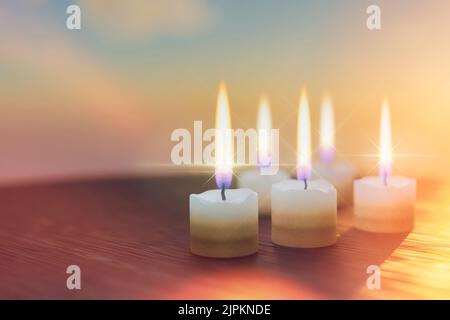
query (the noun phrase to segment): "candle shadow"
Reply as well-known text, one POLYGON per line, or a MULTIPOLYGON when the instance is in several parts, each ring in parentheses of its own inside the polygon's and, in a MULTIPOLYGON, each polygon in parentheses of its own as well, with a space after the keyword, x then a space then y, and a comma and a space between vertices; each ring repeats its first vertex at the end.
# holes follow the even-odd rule
MULTIPOLYGON (((270 279, 287 277, 292 280, 292 286, 296 288, 309 288, 321 297, 341 299, 352 298, 358 290, 366 290, 367 267, 371 265, 381 265, 403 241, 408 234, 384 234, 368 233, 351 228, 342 232, 336 244, 329 247, 313 249, 293 249, 274 245, 271 241, 271 216, 263 216, 259 218, 260 243, 258 253, 250 256, 225 259, 208 258, 191 254, 189 246, 189 221, 187 196, 192 192, 200 192, 214 187, 210 180, 207 185, 201 185, 208 179, 204 177, 174 178, 133 181, 133 188, 128 187, 129 192, 133 191, 133 199, 140 204, 140 211, 146 218, 149 211, 153 213, 146 226, 156 226, 153 230, 152 249, 161 252, 170 252, 173 262, 172 268, 166 267, 165 273, 173 279, 174 287, 182 286, 187 282, 210 275, 217 276, 227 273, 226 283, 241 283, 248 272, 268 277, 266 272, 270 272, 270 279), (188 275, 181 283, 177 276, 182 267, 182 273, 188 275), (182 186, 190 184, 196 186, 193 191, 182 186), (153 194, 149 197, 149 189, 153 194)), ((339 213, 340 227, 351 225, 352 213, 349 209, 339 213)), ((170 288, 168 281, 161 278, 157 283, 162 287, 170 288)), ((294 295, 290 298, 304 298, 294 295)), ((261 278, 261 283, 268 280, 261 278)))
POLYGON ((368 266, 373 265, 380 266, 405 239, 408 233, 396 234, 386 234, 370 233, 351 228, 341 234, 336 244, 330 247, 306 249, 287 248, 275 245, 273 251, 278 263, 284 272, 288 273, 302 285, 306 285, 328 299, 344 299, 351 298, 354 293, 359 290, 368 290, 365 285, 370 274, 366 273, 368 266))
MULTIPOLYGON (((366 290, 366 283, 368 276, 366 270, 369 265, 381 265, 403 241, 408 234, 380 234, 363 232, 352 228, 342 232, 336 244, 329 247, 314 249, 297 249, 275 246, 271 241, 271 216, 263 216, 259 218, 260 238, 259 253, 250 256, 226 259, 206 258, 191 254, 189 247, 189 236, 188 195, 192 192, 198 193, 213 187, 211 180, 205 185, 206 177, 175 178, 133 180, 125 189, 139 207, 139 211, 135 213, 146 219, 145 228, 153 227, 151 243, 146 232, 144 237, 151 248, 163 257, 163 261, 174 263, 165 265, 165 276, 154 280, 155 286, 170 291, 203 278, 206 282, 200 288, 207 290, 217 290, 224 281, 230 286, 245 283, 245 278, 250 274, 260 277, 261 284, 270 280, 288 278, 290 285, 297 289, 309 288, 321 297, 341 299, 352 298, 358 290, 366 290), (194 184, 193 191, 183 186, 194 184), (179 277, 180 272, 188 276, 179 277), (152 212, 151 220, 147 212, 152 212)), ((351 225, 352 210, 343 210, 339 216, 341 227, 351 225)), ((290 298, 305 298, 294 291, 291 291, 290 298)), ((255 285, 256 280, 252 280, 251 285, 255 285)), ((235 292, 231 288, 229 294, 235 292)), ((125 187, 121 186, 121 193, 125 187)))

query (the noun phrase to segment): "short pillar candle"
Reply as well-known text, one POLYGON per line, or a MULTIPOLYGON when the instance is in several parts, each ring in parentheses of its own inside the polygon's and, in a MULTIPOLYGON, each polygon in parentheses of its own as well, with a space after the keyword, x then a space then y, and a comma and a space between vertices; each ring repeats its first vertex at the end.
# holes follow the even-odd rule
POLYGON ((306 248, 313 248, 333 245, 336 241, 337 207, 337 198, 336 189, 328 182, 324 180, 309 180, 311 175, 311 146, 309 109, 306 94, 303 90, 300 101, 297 129, 297 180, 288 180, 272 185, 272 241, 276 244, 289 247, 306 248))
POLYGON ((330 96, 325 96, 323 100, 321 111, 320 132, 320 157, 321 163, 314 166, 314 176, 318 178, 327 180, 336 188, 337 194, 338 207, 342 207, 347 205, 351 205, 353 200, 353 181, 355 177, 355 174, 353 166, 346 162, 336 160, 335 138, 336 134, 335 130, 333 105, 330 96))
POLYGON ((271 188, 273 184, 290 178, 288 173, 279 168, 279 159, 278 132, 272 130, 272 123, 269 100, 264 94, 260 99, 258 115, 258 136, 257 134, 258 155, 257 159, 258 169, 245 171, 240 174, 238 180, 238 186, 241 188, 248 188, 255 191, 258 195, 259 207, 259 215, 270 215, 271 209, 271 188))
POLYGON ((259 216, 270 216, 271 212, 271 195, 272 185, 279 182, 289 179, 289 175, 285 171, 279 170, 279 172, 275 174, 269 175, 263 175, 260 170, 255 169, 243 172, 239 177, 238 186, 241 188, 248 188, 255 191, 258 195, 259 209, 259 216))
POLYGON ((416 181, 402 176, 391 176, 392 164, 391 127, 389 107, 386 101, 383 106, 381 117, 380 136, 380 148, 379 177, 365 177, 354 182, 354 203, 355 227, 361 230, 372 232, 385 233, 399 233, 408 232, 412 230, 414 226, 414 212, 416 193, 416 181))
POLYGON ((407 232, 413 229, 414 223, 414 207, 416 187, 416 181, 405 177, 397 176, 392 176, 385 185, 379 177, 365 177, 355 181, 354 185, 355 209, 355 227, 361 230, 372 232, 387 233, 397 233, 407 232))
POLYGON ((276 184, 272 188, 272 241, 277 244, 289 247, 308 248, 322 247, 331 245, 336 242, 337 206, 337 198, 336 189, 331 184, 324 180, 315 180, 309 181, 306 190, 302 181, 294 180, 287 180, 276 184))
POLYGON ((229 258, 250 255, 256 253, 258 249, 258 202, 257 195, 254 191, 247 189, 230 189, 226 191, 226 200, 222 199, 220 190, 210 190, 200 194, 194 194, 190 195, 190 229, 191 249, 192 253, 206 257, 229 258))
POLYGON ((258 196, 254 191, 247 189, 229 189, 232 180, 233 154, 233 144, 228 99, 225 86, 222 82, 220 87, 217 105, 216 116, 215 159, 215 178, 218 189, 204 192, 200 194, 191 194, 189 199, 190 219, 190 244, 191 252, 199 256, 222 258, 230 258, 244 256, 256 253, 258 249, 258 196))

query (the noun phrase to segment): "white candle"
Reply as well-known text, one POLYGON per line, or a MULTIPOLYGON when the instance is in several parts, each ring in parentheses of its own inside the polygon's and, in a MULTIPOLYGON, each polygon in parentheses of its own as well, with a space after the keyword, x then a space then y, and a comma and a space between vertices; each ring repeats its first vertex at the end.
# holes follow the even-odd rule
POLYGON ((353 167, 349 163, 343 162, 335 162, 337 163, 325 164, 321 163, 314 166, 314 177, 324 179, 332 184, 336 188, 337 194, 337 204, 340 208, 352 204, 353 200, 353 183, 355 175, 353 167))
POLYGON ((210 257, 221 257, 226 258, 244 256, 257 252, 258 248, 258 203, 257 194, 253 191, 249 189, 232 189, 226 191, 226 201, 222 200, 221 194, 221 190, 210 190, 200 194, 190 194, 190 223, 191 251, 198 255, 210 257))
POLYGON ((414 211, 416 192, 416 181, 402 176, 391 176, 392 162, 391 137, 391 129, 389 107, 385 101, 382 111, 380 133, 380 150, 379 177, 365 177, 354 182, 354 199, 355 227, 359 229, 372 232, 389 233, 397 233, 407 232, 413 229, 414 223, 414 211))
POLYGON ((254 191, 247 189, 226 190, 231 185, 233 158, 233 144, 228 102, 225 85, 221 84, 219 92, 216 115, 215 158, 216 165, 215 176, 218 190, 212 190, 199 194, 190 194, 190 229, 191 251, 195 254, 208 257, 215 257, 226 258, 243 256, 255 253, 258 249, 258 197, 254 191))
POLYGON ((273 175, 262 175, 260 170, 252 170, 243 172, 239 177, 238 184, 240 188, 246 188, 250 189, 254 191, 258 194, 258 199, 259 215, 266 216, 271 214, 271 195, 272 185, 281 181, 289 179, 289 175, 285 171, 279 170, 279 172, 273 175))
POLYGON ((326 180, 333 184, 337 191, 338 206, 344 206, 352 203, 353 193, 353 182, 355 175, 353 166, 346 162, 340 161, 336 161, 335 138, 334 113, 331 98, 326 96, 323 101, 321 111, 320 134, 320 157, 321 163, 314 166, 314 176, 317 178, 321 178, 326 180))
POLYGON ((328 246, 334 244, 336 240, 337 206, 336 203, 336 190, 331 184, 324 180, 315 180, 309 181, 307 189, 304 188, 304 182, 296 180, 288 180, 275 184, 272 188, 272 241, 277 244, 290 247, 310 248, 328 246))
POLYGON ((331 184, 324 180, 315 180, 309 181, 311 173, 311 144, 309 110, 306 94, 304 91, 301 96, 298 119, 297 172, 297 180, 288 180, 272 185, 272 241, 277 244, 290 247, 308 248, 328 246, 336 243, 337 201, 336 190, 331 184))
POLYGON ((272 133, 272 125, 269 101, 265 96, 262 96, 260 100, 258 115, 258 163, 259 169, 246 171, 240 174, 238 180, 238 186, 242 188, 248 188, 257 192, 259 201, 259 215, 270 215, 271 207, 271 186, 275 183, 288 179, 289 175, 284 171, 279 169, 275 174, 273 168, 279 168, 278 157, 274 154, 278 152, 278 148, 275 150, 275 142, 272 133))

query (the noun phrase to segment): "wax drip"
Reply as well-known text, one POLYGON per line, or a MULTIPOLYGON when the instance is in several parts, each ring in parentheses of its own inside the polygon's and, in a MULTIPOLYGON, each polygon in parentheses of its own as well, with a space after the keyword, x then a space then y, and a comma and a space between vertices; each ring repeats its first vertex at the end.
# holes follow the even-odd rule
POLYGON ((307 181, 307 179, 302 180, 304 181, 304 190, 306 190, 308 186, 307 181))
POLYGON ((222 200, 224 201, 226 200, 225 191, 225 186, 226 185, 222 184, 221 193, 222 200))

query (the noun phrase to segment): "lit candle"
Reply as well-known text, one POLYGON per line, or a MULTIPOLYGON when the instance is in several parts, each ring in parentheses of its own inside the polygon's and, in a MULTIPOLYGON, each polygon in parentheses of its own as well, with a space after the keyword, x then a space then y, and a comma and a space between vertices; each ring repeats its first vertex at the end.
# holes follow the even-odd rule
POLYGON ((392 166, 391 131, 390 115, 388 103, 384 102, 381 115, 380 138, 379 173, 379 177, 365 177, 354 182, 355 227, 362 230, 373 232, 387 233, 406 232, 412 230, 414 223, 414 211, 416 188, 416 181, 402 176, 391 176, 392 166))
POLYGON ((226 258, 244 256, 257 252, 258 248, 258 195, 250 189, 229 189, 232 180, 233 154, 233 136, 231 130, 231 125, 228 100, 225 86, 222 82, 220 87, 217 105, 216 116, 215 157, 215 177, 218 189, 190 195, 190 229, 191 251, 195 254, 208 257, 215 257, 226 258))
POLYGON ((311 144, 309 108, 306 94, 304 90, 301 96, 298 116, 297 170, 297 180, 291 179, 272 185, 272 241, 277 244, 290 247, 310 248, 328 246, 336 243, 337 201, 336 189, 329 183, 322 179, 310 181, 311 169, 311 144))
POLYGON ((321 163, 314 166, 314 176, 318 178, 322 178, 328 181, 335 186, 337 192, 338 206, 342 206, 347 204, 351 204, 352 200, 353 182, 355 176, 353 167, 349 163, 341 161, 335 161, 336 156, 335 141, 334 113, 331 98, 327 96, 324 98, 321 110, 320 135, 320 155, 321 163))
POLYGON ((239 175, 238 185, 243 188, 248 188, 257 192, 259 201, 259 215, 270 215, 271 207, 271 186, 275 183, 288 179, 289 175, 284 171, 279 169, 276 173, 266 169, 278 167, 278 163, 274 164, 273 161, 278 161, 278 157, 274 157, 274 138, 272 134, 272 125, 269 101, 264 95, 260 100, 258 116, 258 170, 248 170, 239 175))

